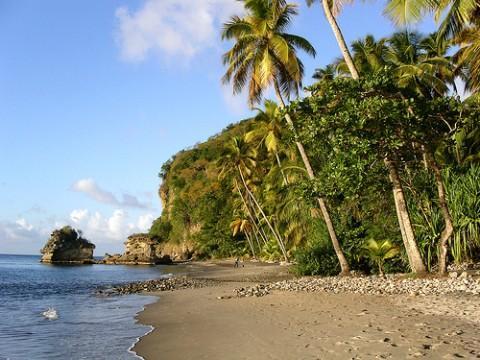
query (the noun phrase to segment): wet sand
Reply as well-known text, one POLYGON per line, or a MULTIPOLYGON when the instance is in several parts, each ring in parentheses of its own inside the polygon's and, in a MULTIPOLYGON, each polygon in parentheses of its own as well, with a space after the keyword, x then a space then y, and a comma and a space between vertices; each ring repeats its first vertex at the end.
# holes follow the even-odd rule
POLYGON ((262 298, 218 298, 232 296, 234 288, 249 285, 244 281, 266 281, 288 276, 285 267, 251 265, 238 269, 222 264, 194 264, 186 270, 193 276, 222 280, 212 287, 182 290, 158 294, 159 302, 150 305, 138 316, 141 322, 155 327, 154 331, 140 340, 133 350, 147 360, 154 359, 296 359, 461 359, 480 358, 480 303, 478 297, 456 298, 451 296, 442 297, 380 296, 347 294, 275 292, 262 298), (452 316, 457 311, 465 316, 452 316))

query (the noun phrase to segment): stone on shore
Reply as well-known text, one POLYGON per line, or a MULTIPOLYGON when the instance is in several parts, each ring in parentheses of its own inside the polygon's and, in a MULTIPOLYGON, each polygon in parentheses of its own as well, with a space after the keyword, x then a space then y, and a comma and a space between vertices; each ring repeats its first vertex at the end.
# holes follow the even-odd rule
POLYGON ((234 292, 237 297, 248 297, 252 296, 259 297, 266 296, 273 290, 300 292, 298 291, 311 292, 348 293, 375 295, 397 295, 404 294, 414 296, 439 295, 452 294, 465 294, 477 296, 480 294, 480 278, 471 276, 465 272, 458 276, 443 278, 415 279, 403 278, 400 276, 389 276, 385 279, 377 276, 361 277, 309 277, 264 284, 258 284, 254 286, 238 288, 234 292))
POLYGON ((73 263, 90 264, 94 263, 93 254, 96 245, 81 237, 81 233, 69 226, 66 226, 61 229, 54 230, 46 244, 41 251, 42 257, 40 262, 49 263, 73 263))

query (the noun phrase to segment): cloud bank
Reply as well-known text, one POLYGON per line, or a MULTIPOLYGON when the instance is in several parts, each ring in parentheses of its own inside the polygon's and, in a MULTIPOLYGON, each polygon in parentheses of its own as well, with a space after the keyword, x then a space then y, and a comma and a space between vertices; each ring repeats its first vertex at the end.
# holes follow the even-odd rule
POLYGON ((203 49, 213 47, 219 38, 218 31, 220 24, 232 15, 241 13, 242 9, 241 3, 235 0, 146 0, 139 9, 132 11, 126 6, 118 8, 115 13, 117 24, 116 34, 122 57, 125 61, 138 62, 143 61, 152 53, 166 58, 177 57, 188 61, 203 49))
POLYGON ((122 199, 120 200, 111 192, 103 189, 96 183, 94 179, 88 178, 90 179, 81 179, 77 181, 72 185, 71 190, 84 194, 90 198, 98 202, 115 206, 135 208, 142 209, 146 209, 150 207, 150 205, 146 203, 141 202, 138 198, 130 194, 126 193, 122 194, 122 199))
POLYGON ((66 225, 70 225, 75 228, 81 230, 86 238, 97 245, 96 255, 101 255, 105 252, 118 252, 123 251, 123 244, 126 240, 128 236, 134 233, 148 232, 155 217, 150 213, 144 213, 137 216, 132 216, 123 209, 116 209, 109 215, 105 216, 97 211, 92 212, 87 209, 74 209, 66 219, 52 219, 48 221, 43 221, 35 225, 30 223, 24 218, 20 218, 15 221, 0 221, 0 253, 21 253, 38 254, 54 229, 60 228, 66 225))
POLYGON ((101 241, 109 243, 121 242, 125 241, 127 237, 133 233, 139 233, 148 231, 154 219, 153 215, 149 213, 143 214, 132 220, 126 211, 119 209, 114 210, 112 214, 106 217, 97 211, 93 213, 86 209, 74 209, 70 215, 70 222, 73 227, 81 229, 87 239, 94 241, 101 241))

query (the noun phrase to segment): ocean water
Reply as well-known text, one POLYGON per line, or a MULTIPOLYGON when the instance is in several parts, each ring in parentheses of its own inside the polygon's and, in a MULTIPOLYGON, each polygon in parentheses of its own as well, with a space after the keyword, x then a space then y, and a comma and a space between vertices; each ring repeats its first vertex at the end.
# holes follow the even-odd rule
POLYGON ((95 288, 141 280, 155 279, 165 275, 166 271, 165 266, 123 266, 91 265, 71 266, 49 265, 39 263, 40 256, 24 256, 0 255, 0 360, 49 359, 113 359, 118 360, 139 358, 129 350, 139 337, 150 331, 150 327, 136 323, 134 316, 147 304, 157 300, 153 297, 138 295, 107 297, 95 296, 95 288), (49 307, 55 307, 60 317, 56 320, 48 320, 40 314, 49 307))

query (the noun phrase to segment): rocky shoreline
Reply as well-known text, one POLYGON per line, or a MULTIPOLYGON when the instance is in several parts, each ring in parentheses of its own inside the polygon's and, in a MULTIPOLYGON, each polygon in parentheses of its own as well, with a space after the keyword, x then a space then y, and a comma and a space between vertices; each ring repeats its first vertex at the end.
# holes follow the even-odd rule
MULTIPOLYGON (((469 275, 466 271, 459 275, 454 272, 447 278, 423 278, 419 279, 407 278, 403 275, 391 275, 386 278, 375 276, 333 277, 307 277, 271 282, 261 283, 249 286, 235 288, 232 296, 221 296, 222 299, 235 297, 239 298, 246 297, 263 297, 274 291, 303 292, 320 292, 337 294, 342 293, 369 295, 403 295, 418 296, 454 294, 476 296, 480 295, 480 277, 469 275)), ((223 281, 210 279, 196 279, 185 276, 181 276, 129 283, 116 286, 106 289, 100 289, 96 291, 97 295, 108 296, 168 291, 209 287, 217 285, 223 281)))
POLYGON ((96 291, 96 295, 103 296, 108 296, 125 295, 142 293, 153 292, 171 291, 185 289, 191 289, 200 288, 213 285, 214 281, 204 280, 200 280, 190 279, 186 277, 171 277, 167 278, 164 278, 153 280, 142 281, 124 284, 108 288, 98 289, 96 291))
POLYGON ((427 278, 419 279, 405 278, 405 276, 389 276, 386 278, 376 276, 352 277, 325 277, 321 278, 315 277, 303 278, 256 285, 247 287, 243 287, 234 289, 234 293, 235 297, 262 297, 268 295, 271 291, 310 292, 322 292, 338 294, 341 293, 350 293, 368 295, 407 295, 416 296, 437 295, 458 294, 479 296, 480 292, 480 277, 474 277, 465 272, 459 275, 456 273, 451 273, 449 278, 427 278))

